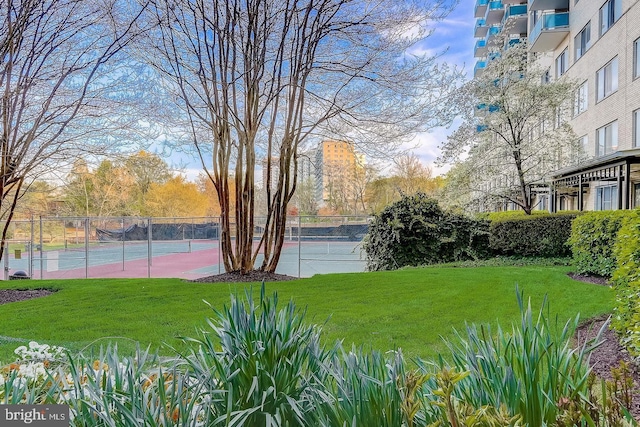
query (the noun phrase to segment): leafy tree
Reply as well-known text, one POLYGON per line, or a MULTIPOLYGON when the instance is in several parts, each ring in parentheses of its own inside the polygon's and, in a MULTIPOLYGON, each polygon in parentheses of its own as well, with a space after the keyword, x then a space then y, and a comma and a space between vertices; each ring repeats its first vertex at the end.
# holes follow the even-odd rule
POLYGON ((412 195, 418 193, 423 193, 430 196, 435 197, 438 191, 443 185, 442 178, 438 177, 433 178, 431 170, 428 166, 423 165, 419 159, 415 154, 401 155, 394 161, 393 176, 382 178, 375 180, 368 185, 367 192, 367 198, 369 210, 374 213, 379 212, 388 205, 399 200, 406 195, 412 195))
MULTIPOLYGON (((513 202, 527 213, 532 211, 534 199, 534 184, 545 182, 552 171, 580 158, 577 138, 565 119, 570 115, 576 84, 564 78, 547 83, 548 70, 537 65, 534 58, 528 54, 526 40, 505 50, 495 47, 493 54, 500 57, 488 63, 482 74, 466 84, 460 92, 461 100, 466 107, 462 125, 454 132, 442 146, 441 162, 463 162, 466 167, 457 169, 457 175, 463 185, 468 185, 474 199, 487 201, 500 200, 513 202)), ((449 185, 457 184, 452 180, 449 185)))
POLYGON ((449 3, 388 0, 284 0, 214 1, 161 0, 154 2, 153 16, 148 18, 158 25, 145 43, 144 59, 154 66, 184 115, 173 119, 186 118, 191 139, 215 188, 221 210, 222 226, 221 244, 225 270, 245 272, 254 268, 258 255, 263 254, 262 270, 275 271, 285 237, 288 206, 296 190, 299 156, 309 136, 324 133, 361 141, 388 155, 409 135, 449 120, 454 105, 443 102, 455 87, 459 74, 436 62, 436 57, 412 56, 406 51, 428 33, 427 23, 445 17, 449 3), (266 184, 267 216, 258 245, 254 245, 256 197, 255 180, 257 149, 266 160, 266 174, 277 182, 266 184))
POLYGON ((138 211, 143 211, 144 199, 152 184, 164 184, 174 176, 166 162, 157 155, 142 150, 137 153, 130 156, 124 159, 123 166, 133 179, 135 190, 136 207, 138 211))
POLYGON ((207 198, 204 194, 199 191, 197 185, 193 183, 185 181, 184 177, 178 175, 170 179, 163 184, 153 183, 150 186, 145 199, 145 213, 150 216, 159 217, 199 217, 206 216, 208 207, 207 198))

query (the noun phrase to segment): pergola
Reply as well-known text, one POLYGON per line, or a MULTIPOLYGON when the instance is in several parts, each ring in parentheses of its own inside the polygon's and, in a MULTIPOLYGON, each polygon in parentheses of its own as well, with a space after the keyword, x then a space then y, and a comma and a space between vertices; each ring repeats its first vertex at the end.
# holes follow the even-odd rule
POLYGON ((551 176, 550 195, 550 212, 556 212, 560 196, 577 197, 578 210, 582 211, 584 207, 584 189, 589 187, 591 182, 604 182, 608 181, 617 183, 617 209, 630 209, 632 202, 632 190, 631 182, 640 180, 640 159, 640 148, 631 150, 619 151, 566 168, 555 171, 551 176))

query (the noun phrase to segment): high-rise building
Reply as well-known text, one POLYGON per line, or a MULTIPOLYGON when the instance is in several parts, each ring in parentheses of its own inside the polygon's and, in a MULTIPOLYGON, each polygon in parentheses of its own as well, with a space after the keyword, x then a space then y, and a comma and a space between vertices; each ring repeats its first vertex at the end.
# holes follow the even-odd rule
POLYGON ((539 64, 548 67, 548 79, 568 78, 578 82, 570 125, 578 136, 587 161, 550 172, 548 208, 553 211, 566 209, 587 210, 627 209, 640 206, 640 2, 633 0, 531 0, 527 2, 510 0, 497 1, 477 0, 475 8, 476 23, 474 33, 476 37, 475 55, 478 59, 473 73, 477 77, 492 59, 488 48, 501 32, 506 32, 506 43, 515 43, 523 37, 527 37, 529 54, 534 55, 539 64))
POLYGON ((315 162, 315 171, 316 199, 320 206, 325 206, 333 200, 340 199, 347 200, 351 198, 348 182, 360 163, 361 156, 356 153, 354 146, 351 142, 332 140, 325 140, 320 143, 316 151, 315 162))

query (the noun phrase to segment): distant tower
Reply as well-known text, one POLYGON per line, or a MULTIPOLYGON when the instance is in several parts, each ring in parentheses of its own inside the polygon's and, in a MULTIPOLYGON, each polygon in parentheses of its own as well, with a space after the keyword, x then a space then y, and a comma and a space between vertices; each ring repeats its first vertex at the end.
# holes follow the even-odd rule
POLYGON ((340 183, 344 188, 344 181, 348 179, 349 173, 356 168, 358 156, 355 151, 353 143, 344 141, 332 140, 325 140, 320 143, 316 151, 315 168, 316 198, 320 206, 324 206, 330 199, 333 186, 340 183))

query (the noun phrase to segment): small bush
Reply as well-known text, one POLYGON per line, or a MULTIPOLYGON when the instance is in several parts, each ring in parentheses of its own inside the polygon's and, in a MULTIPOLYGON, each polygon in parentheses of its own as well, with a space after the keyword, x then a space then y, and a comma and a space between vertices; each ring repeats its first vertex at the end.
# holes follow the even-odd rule
POLYGON ((517 256, 562 257, 570 254, 570 248, 566 245, 570 235, 571 223, 576 217, 576 213, 564 213, 526 216, 512 219, 495 220, 491 222, 490 231, 490 247, 496 254, 511 256, 517 256))
POLYGON ((388 270, 397 268, 476 258, 486 254, 488 225, 486 221, 475 220, 459 215, 444 212, 435 200, 423 194, 419 193, 411 196, 405 196, 400 200, 385 208, 372 221, 363 245, 366 255, 368 270, 388 270))
POLYGON ((600 211, 586 213, 575 219, 571 227, 571 235, 569 242, 577 273, 584 274, 594 274, 610 278, 616 266, 616 262, 613 250, 618 232, 625 217, 629 215, 629 211, 600 211))

